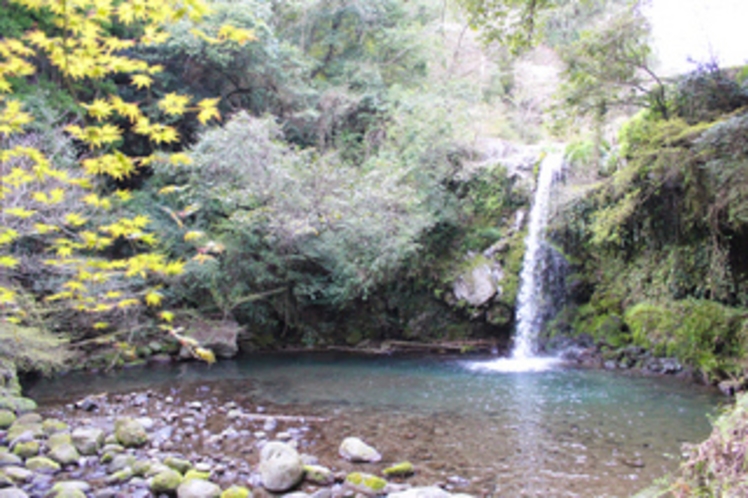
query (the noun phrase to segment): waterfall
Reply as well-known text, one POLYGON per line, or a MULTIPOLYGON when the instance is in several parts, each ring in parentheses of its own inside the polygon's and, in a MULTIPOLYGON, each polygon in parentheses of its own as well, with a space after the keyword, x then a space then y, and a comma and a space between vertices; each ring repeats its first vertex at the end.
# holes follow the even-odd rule
POLYGON ((520 360, 531 358, 535 355, 536 342, 543 323, 542 305, 544 293, 544 278, 546 255, 545 232, 549 217, 551 190, 554 180, 561 172, 564 162, 562 153, 553 152, 548 154, 541 162, 532 206, 529 219, 528 234, 525 240, 525 250, 520 278, 516 316, 517 323, 514 348, 512 358, 520 360))

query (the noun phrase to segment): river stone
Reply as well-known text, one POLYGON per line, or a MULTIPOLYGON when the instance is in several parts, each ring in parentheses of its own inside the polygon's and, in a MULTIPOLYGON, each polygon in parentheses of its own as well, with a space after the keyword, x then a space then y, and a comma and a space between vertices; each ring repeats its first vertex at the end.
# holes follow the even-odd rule
POLYGON ((46 457, 42 456, 38 456, 28 459, 26 462, 26 468, 42 474, 53 474, 58 472, 61 470, 61 466, 56 462, 46 457))
POLYGON ((344 439, 339 448, 339 452, 340 456, 349 461, 354 462, 374 463, 380 461, 382 457, 378 451, 364 442, 360 439, 356 437, 349 437, 344 439))
POLYGON ((110 484, 118 483, 122 483, 130 480, 133 476, 133 470, 129 467, 125 467, 125 468, 118 470, 110 475, 106 478, 106 482, 110 484))
POLYGON ((118 442, 123 446, 127 448, 132 447, 139 447, 145 445, 148 440, 148 436, 143 426, 135 420, 127 417, 116 419, 115 424, 115 435, 118 442))
POLYGON ((434 486, 428 487, 418 487, 399 492, 390 493, 387 498, 450 498, 451 494, 438 487, 434 486))
POLYGON ((53 460, 63 465, 69 465, 77 463, 80 458, 80 454, 76 448, 72 443, 60 443, 52 446, 47 455, 53 460))
POLYGON ((174 494, 179 486, 182 482, 182 475, 174 469, 168 468, 163 470, 154 476, 153 477, 150 482, 150 488, 153 493, 157 495, 162 493, 169 494, 174 494))
POLYGON ((17 483, 22 483, 29 482, 33 478, 34 474, 31 470, 25 468, 20 466, 9 466, 3 468, 2 471, 8 477, 17 483))
POLYGON ((40 447, 40 443, 35 440, 31 440, 33 441, 20 442, 15 445, 13 449, 13 453, 24 459, 30 458, 39 454, 40 447))
POLYGON ((9 487, 11 488, 0 489, 0 498, 29 498, 29 495, 24 491, 18 488, 14 487, 9 487))
POLYGON ((241 486, 233 485, 225 490, 221 493, 220 498, 252 498, 252 492, 248 488, 241 486))
POLYGON ((370 496, 382 494, 387 484, 386 480, 372 474, 357 472, 352 472, 346 476, 345 483, 346 485, 356 491, 370 496))
POLYGON ((325 486, 333 484, 335 481, 335 477, 332 471, 324 466, 316 465, 304 465, 305 479, 316 484, 325 486))
POLYGON ((8 429, 16 420, 15 414, 11 411, 3 408, 0 412, 0 430, 8 429))
POLYGON ((177 489, 177 498, 219 498, 221 494, 221 488, 212 482, 201 479, 191 479, 180 484, 177 489))
POLYGON ((7 475, 7 473, 1 470, 0 471, 0 489, 4 488, 11 487, 15 484, 11 477, 7 475))
POLYGON ((42 423, 42 429, 45 434, 50 435, 61 432, 67 431, 69 428, 68 424, 58 419, 54 418, 45 419, 42 423))
POLYGON ((47 447, 50 448, 60 444, 73 444, 72 438, 70 433, 64 432, 60 432, 50 435, 47 440, 47 447))
POLYGON ((43 417, 37 413, 26 413, 17 418, 16 423, 24 425, 38 424, 42 424, 43 420, 43 417))
POLYGON ((25 413, 34 412, 38 407, 37 403, 33 400, 29 398, 23 397, 13 397, 12 400, 12 407, 16 413, 25 413))
POLYGON ((304 471, 302 461, 297 451, 288 444, 279 442, 270 442, 263 446, 260 455, 259 471, 262 479, 263 487, 272 492, 281 492, 286 491, 292 488, 302 479, 304 471))
POLYGON ((83 455, 95 455, 102 447, 106 435, 102 429, 95 427, 81 427, 74 430, 71 435, 73 443, 78 451, 83 455))
POLYGON ((171 456, 164 459, 163 463, 167 466, 175 470, 184 475, 193 468, 192 463, 188 460, 176 457, 171 456))
POLYGON ((23 466, 23 460, 18 456, 11 453, 5 452, 0 452, 0 468, 8 466, 23 466))
POLYGON ((107 469, 109 473, 113 473, 118 471, 132 466, 136 462, 136 458, 134 455, 126 454, 116 454, 112 460, 109 464, 107 469))
POLYGON ((210 471, 200 471, 196 469, 189 469, 184 475, 184 480, 196 479, 209 480, 210 478, 210 471))
POLYGON ((68 493, 76 491, 82 494, 80 495, 85 497, 85 493, 90 491, 92 487, 88 482, 79 480, 72 480, 68 481, 61 481, 54 484, 51 490, 51 493, 58 493, 52 496, 60 496, 60 493, 68 493))
POLYGON ((8 430, 6 436, 7 440, 12 441, 16 440, 22 435, 26 433, 30 433, 32 438, 40 438, 44 436, 44 432, 40 423, 27 424, 19 423, 19 418, 8 430))
POLYGON ((414 467, 412 463, 405 461, 384 469, 382 473, 387 477, 396 476, 406 476, 414 474, 414 467))

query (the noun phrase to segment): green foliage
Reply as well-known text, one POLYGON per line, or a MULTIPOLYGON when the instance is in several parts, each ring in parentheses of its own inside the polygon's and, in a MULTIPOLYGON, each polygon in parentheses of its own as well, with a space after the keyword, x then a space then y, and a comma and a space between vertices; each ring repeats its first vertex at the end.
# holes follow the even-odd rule
POLYGON ((20 326, 5 322, 0 322, 0 357, 8 359, 14 363, 20 371, 29 372, 39 372, 47 374, 67 367, 72 357, 71 353, 65 349, 66 340, 59 335, 50 332, 41 327, 34 327, 20 326))
MULTIPOLYGON (((338 163, 332 158, 297 152, 279 142, 280 130, 270 119, 259 120, 239 113, 222 129, 206 133, 191 152, 194 162, 172 178, 169 170, 157 170, 154 182, 182 181, 181 193, 173 196, 175 213, 190 205, 199 206, 193 228, 205 231, 204 247, 219 243, 222 251, 194 259, 187 268, 189 282, 194 285, 192 301, 200 302, 205 295, 217 308, 230 309, 220 302, 223 298, 249 305, 253 294, 261 295, 278 288, 287 289, 295 306, 325 305, 344 306, 357 298, 363 298, 397 272, 402 262, 420 247, 418 239, 434 222, 434 214, 427 212, 422 193, 410 185, 408 170, 388 161, 390 156, 376 158, 376 167, 353 169, 338 163)), ((179 241, 173 240, 174 249, 181 247, 179 241)))
POLYGON ((745 471, 748 465, 746 460, 745 441, 748 430, 748 395, 742 393, 737 396, 734 404, 726 405, 712 423, 714 429, 707 440, 697 445, 688 445, 685 460, 674 474, 664 479, 651 488, 636 495, 636 498, 695 496, 709 498, 745 496, 748 492, 748 484, 745 479, 745 471))
POLYGON ((739 373, 740 361, 746 353, 745 347, 744 312, 712 301, 690 299, 681 301, 658 304, 650 302, 640 302, 626 310, 624 317, 626 324, 631 330, 633 343, 651 349, 658 355, 667 356, 675 356, 699 370, 706 379, 718 379, 728 375, 739 373))
POLYGON ((728 75, 727 71, 721 69, 713 62, 699 66, 696 70, 681 77, 676 86, 674 101, 674 108, 677 115, 690 123, 710 121, 722 114, 726 114, 748 104, 748 89, 742 87, 736 79, 728 75))
POLYGON ((519 53, 538 43, 539 19, 545 11, 553 6, 555 2, 548 0, 459 0, 461 4, 468 14, 471 27, 480 31, 482 36, 486 42, 498 42, 506 46, 514 53, 519 53))

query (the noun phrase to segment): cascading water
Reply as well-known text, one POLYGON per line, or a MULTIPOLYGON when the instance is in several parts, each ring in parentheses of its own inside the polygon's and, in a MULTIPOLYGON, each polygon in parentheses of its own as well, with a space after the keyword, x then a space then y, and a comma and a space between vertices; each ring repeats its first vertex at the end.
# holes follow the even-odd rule
POLYGON ((545 231, 548 221, 552 185, 554 180, 561 172, 564 162, 562 153, 553 152, 547 155, 540 164, 536 190, 530 214, 528 233, 525 242, 526 247, 521 272, 516 315, 517 323, 514 349, 511 356, 515 359, 522 360, 534 357, 537 338, 542 326, 543 316, 541 309, 544 293, 545 252, 545 231))
POLYGON ((546 244, 545 235, 550 210, 551 192, 554 180, 561 172, 564 164, 563 154, 554 152, 547 155, 541 162, 532 206, 529 219, 528 234, 525 240, 526 247, 521 271, 516 315, 517 323, 514 348, 510 358, 504 358, 486 362, 476 362, 469 365, 471 369, 505 372, 543 371, 551 368, 560 362, 558 358, 540 357, 536 356, 536 342, 549 308, 545 286, 549 262, 553 262, 553 255, 546 244))

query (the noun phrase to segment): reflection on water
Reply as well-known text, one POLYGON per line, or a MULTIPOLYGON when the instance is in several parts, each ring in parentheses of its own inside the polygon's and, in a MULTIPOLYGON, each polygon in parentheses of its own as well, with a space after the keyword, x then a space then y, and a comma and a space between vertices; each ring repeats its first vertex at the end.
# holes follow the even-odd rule
POLYGON ((712 391, 666 378, 626 377, 608 372, 558 368, 533 372, 507 372, 475 369, 475 363, 458 359, 368 358, 328 355, 264 355, 208 366, 194 364, 123 371, 115 375, 73 375, 27 387, 27 393, 41 402, 43 407, 73 400, 91 392, 151 389, 180 394, 196 385, 207 386, 218 403, 230 399, 245 405, 283 406, 282 410, 327 417, 330 421, 313 429, 319 432, 317 451, 335 453, 336 446, 346 434, 370 438, 390 461, 410 459, 422 469, 420 478, 433 481, 458 476, 469 479, 464 490, 487 496, 626 496, 676 467, 682 443, 703 440, 709 432, 708 416, 720 400, 712 391))

